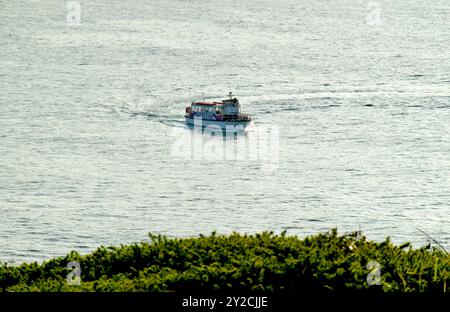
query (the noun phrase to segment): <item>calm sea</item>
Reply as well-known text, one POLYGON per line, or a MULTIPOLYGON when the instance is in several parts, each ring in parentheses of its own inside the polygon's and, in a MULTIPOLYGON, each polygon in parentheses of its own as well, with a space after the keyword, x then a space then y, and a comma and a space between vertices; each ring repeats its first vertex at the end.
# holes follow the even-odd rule
POLYGON ((18 263, 64 255, 73 249, 85 254, 99 246, 144 241, 149 232, 181 237, 212 233, 282 231, 302 237, 337 227, 341 233, 361 230, 368 238, 381 241, 390 236, 395 243, 411 242, 416 248, 426 244, 429 239, 422 231, 450 249, 450 2, 446 0, 346 1, 305 0, 259 1, 194 0, 190 1, 62 1, 0 1, 0 261, 18 263), (236 145, 256 139, 265 142, 264 130, 276 144, 259 148, 260 157, 222 158, 206 153, 188 158, 174 147, 189 144, 192 132, 183 125, 184 107, 193 100, 221 99, 232 90, 241 101, 243 111, 254 115, 254 130, 233 139, 207 138, 210 145, 220 141, 236 145))

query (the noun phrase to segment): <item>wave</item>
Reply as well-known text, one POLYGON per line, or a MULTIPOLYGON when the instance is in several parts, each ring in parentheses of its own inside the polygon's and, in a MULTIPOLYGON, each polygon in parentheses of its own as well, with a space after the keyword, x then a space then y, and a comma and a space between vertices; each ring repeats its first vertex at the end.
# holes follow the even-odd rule
MULTIPOLYGON (((383 86, 383 90, 379 87, 358 88, 344 87, 333 90, 310 90, 306 92, 291 93, 291 92, 273 94, 273 93, 250 95, 241 95, 239 91, 235 96, 238 96, 243 106, 242 110, 255 116, 287 112, 299 112, 313 110, 324 110, 337 108, 348 105, 353 106, 381 108, 388 106, 399 106, 411 108, 436 108, 447 109, 446 98, 441 98, 445 102, 437 103, 427 103, 430 105, 407 103, 403 100, 408 97, 417 98, 450 97, 450 91, 439 86, 432 86, 428 85, 420 86, 407 85, 391 90, 383 86), (402 99, 399 103, 398 99, 402 99), (383 100, 385 98, 390 100, 383 100)), ((132 117, 141 117, 173 127, 184 127, 183 109, 187 103, 202 97, 188 96, 184 92, 180 92, 184 94, 174 94, 166 96, 158 95, 142 98, 134 101, 140 105, 136 105, 132 102, 123 101, 118 105, 102 105, 116 112, 125 113, 132 117)), ((205 96, 206 100, 225 98, 223 93, 213 92, 205 96)))
POLYGON ((187 126, 182 118, 178 118, 183 115, 169 115, 161 113, 144 111, 134 111, 129 114, 133 117, 142 117, 152 121, 158 122, 172 127, 183 128, 187 128, 187 126))
MULTIPOLYGON (((405 81, 396 81, 398 82, 388 83, 379 82, 372 85, 361 86, 343 85, 338 85, 322 84, 322 87, 301 90, 301 88, 298 90, 293 89, 280 92, 261 94, 251 94, 239 96, 242 101, 252 102, 271 101, 280 101, 312 99, 340 99, 370 97, 390 97, 394 96, 403 97, 428 97, 432 96, 441 97, 450 97, 450 91, 447 83, 431 84, 418 84, 405 81)), ((418 77, 421 75, 414 75, 418 77)))

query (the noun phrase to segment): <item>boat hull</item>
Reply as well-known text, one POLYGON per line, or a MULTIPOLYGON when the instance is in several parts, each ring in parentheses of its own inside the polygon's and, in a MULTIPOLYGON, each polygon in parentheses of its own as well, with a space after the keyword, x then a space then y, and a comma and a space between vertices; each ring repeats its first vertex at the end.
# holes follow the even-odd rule
POLYGON ((197 125, 193 122, 197 122, 199 126, 201 121, 201 123, 202 128, 203 128, 207 127, 213 129, 218 127, 222 129, 223 130, 227 130, 227 128, 233 130, 245 129, 250 123, 252 121, 248 120, 229 120, 225 121, 217 120, 208 120, 202 119, 194 120, 194 118, 189 117, 185 117, 186 122, 189 126, 193 126, 197 125))

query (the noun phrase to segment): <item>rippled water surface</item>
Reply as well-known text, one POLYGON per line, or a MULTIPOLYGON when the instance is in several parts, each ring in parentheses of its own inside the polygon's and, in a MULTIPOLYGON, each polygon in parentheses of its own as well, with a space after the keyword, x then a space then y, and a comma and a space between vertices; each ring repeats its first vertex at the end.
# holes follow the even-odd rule
MULTIPOLYGON (((450 245, 450 51, 450 3, 446 1, 327 1, 323 0, 243 1, 81 1, 81 24, 68 24, 66 1, 0 1, 0 261, 15 262, 49 259, 74 249, 85 253, 99 246, 141 241, 151 232, 180 237, 211 233, 281 231, 303 236, 337 227, 341 232, 361 230, 371 239, 381 240, 390 235, 395 243, 410 241, 417 247, 428 243, 424 231, 448 249, 450 245), (244 110, 254 116, 254 127, 279 129, 278 163, 272 149, 268 159, 221 160, 212 158, 184 159, 172 149, 192 136, 183 123, 184 105, 203 96, 220 99, 231 90, 239 97, 244 110), (271 170, 265 170, 266 162, 272 163, 271 170)), ((257 136, 258 131, 250 131, 244 136, 237 136, 235 143, 257 136)))

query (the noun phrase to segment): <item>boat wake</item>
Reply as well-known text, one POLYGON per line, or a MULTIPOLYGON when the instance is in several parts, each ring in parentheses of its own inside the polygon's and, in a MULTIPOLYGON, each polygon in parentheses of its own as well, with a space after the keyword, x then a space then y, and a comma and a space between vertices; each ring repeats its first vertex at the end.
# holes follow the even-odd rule
POLYGON ((174 115, 170 115, 154 112, 140 111, 134 111, 129 114, 133 117, 140 117, 145 118, 152 121, 161 123, 168 126, 173 127, 183 128, 187 128, 187 126, 182 118, 176 118, 180 115, 172 114, 174 115))

